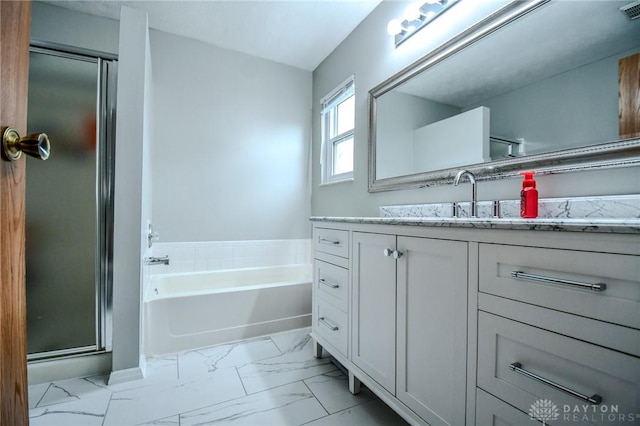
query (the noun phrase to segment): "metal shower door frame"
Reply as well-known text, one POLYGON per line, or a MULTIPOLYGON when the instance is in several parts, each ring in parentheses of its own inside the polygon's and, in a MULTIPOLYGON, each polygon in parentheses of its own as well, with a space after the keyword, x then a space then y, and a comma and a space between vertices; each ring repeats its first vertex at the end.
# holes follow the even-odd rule
POLYGON ((117 77, 117 55, 31 39, 30 52, 95 63, 98 65, 96 118, 97 134, 96 165, 96 207, 97 241, 95 265, 95 301, 96 305, 95 332, 96 340, 94 345, 29 354, 28 361, 33 361, 87 354, 111 352, 112 348, 112 298, 114 206, 116 111, 117 77))

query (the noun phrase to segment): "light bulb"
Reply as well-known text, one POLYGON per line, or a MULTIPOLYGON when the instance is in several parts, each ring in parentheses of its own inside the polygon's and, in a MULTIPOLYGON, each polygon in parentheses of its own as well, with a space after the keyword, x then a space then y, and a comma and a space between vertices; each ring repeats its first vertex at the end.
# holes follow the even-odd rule
POLYGON ((388 23, 387 27, 387 31, 390 35, 394 36, 399 34, 403 32, 403 29, 401 21, 397 19, 393 19, 388 23))
POLYGON ((421 6, 422 4, 418 2, 414 2, 409 5, 406 9, 404 15, 406 20, 410 22, 413 21, 418 20, 420 19, 422 15, 421 10, 421 6))

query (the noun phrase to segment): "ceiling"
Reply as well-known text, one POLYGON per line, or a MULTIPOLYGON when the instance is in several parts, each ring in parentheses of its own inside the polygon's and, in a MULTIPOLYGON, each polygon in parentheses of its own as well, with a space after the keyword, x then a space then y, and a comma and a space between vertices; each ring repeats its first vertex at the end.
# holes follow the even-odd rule
POLYGON ((119 19, 120 7, 125 6, 148 12, 150 28, 198 40, 220 47, 237 51, 310 71, 314 70, 382 0, 288 0, 284 1, 268 0, 212 0, 190 1, 166 0, 161 1, 81 0, 44 0, 45 3, 111 19, 119 19))
POLYGON ((556 1, 548 3, 424 72, 413 78, 398 89, 402 92, 443 103, 463 107, 477 104, 485 100, 541 80, 626 51, 640 48, 640 19, 630 20, 618 9, 631 1, 629 0, 592 1, 556 1))

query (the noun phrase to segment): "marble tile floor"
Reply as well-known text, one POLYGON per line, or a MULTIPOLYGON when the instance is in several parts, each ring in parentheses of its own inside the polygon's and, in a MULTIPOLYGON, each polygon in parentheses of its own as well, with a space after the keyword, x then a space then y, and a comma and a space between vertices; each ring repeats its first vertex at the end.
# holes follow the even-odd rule
POLYGON ((30 425, 80 426, 171 425, 177 426, 218 425, 282 426, 291 425, 327 426, 332 425, 407 425, 404 421, 363 385, 361 394, 354 396, 348 392, 347 378, 328 358, 314 359, 309 329, 300 329, 263 337, 160 357, 148 358, 145 379, 108 386, 106 376, 88 377, 29 386, 30 425))

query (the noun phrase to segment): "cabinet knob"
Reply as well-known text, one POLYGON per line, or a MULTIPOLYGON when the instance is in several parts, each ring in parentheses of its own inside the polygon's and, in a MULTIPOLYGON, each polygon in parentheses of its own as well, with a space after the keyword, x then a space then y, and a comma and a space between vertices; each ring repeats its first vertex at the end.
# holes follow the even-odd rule
POLYGON ((394 259, 398 259, 403 256, 403 253, 397 250, 393 250, 389 248, 385 248, 383 252, 384 256, 389 257, 393 257, 394 259))

